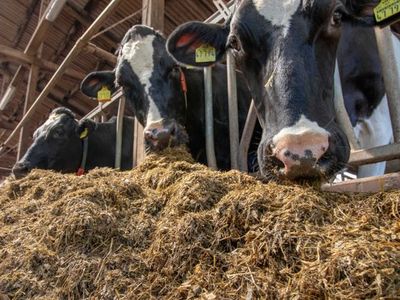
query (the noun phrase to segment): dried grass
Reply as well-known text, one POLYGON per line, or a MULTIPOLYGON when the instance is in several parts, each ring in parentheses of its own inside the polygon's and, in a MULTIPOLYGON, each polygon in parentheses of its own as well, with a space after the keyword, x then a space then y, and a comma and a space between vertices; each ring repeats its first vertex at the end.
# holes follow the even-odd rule
POLYGON ((13 299, 39 298, 44 299, 241 299, 338 299, 393 298, 400 297, 400 192, 392 192, 363 196, 347 196, 320 192, 316 187, 273 183, 263 184, 248 176, 235 171, 217 172, 195 163, 184 150, 166 151, 160 156, 149 156, 141 166, 129 172, 117 172, 110 169, 95 169, 85 176, 64 175, 48 171, 36 170, 24 179, 7 183, 1 190, 0 201, 0 298, 7 296, 13 299))

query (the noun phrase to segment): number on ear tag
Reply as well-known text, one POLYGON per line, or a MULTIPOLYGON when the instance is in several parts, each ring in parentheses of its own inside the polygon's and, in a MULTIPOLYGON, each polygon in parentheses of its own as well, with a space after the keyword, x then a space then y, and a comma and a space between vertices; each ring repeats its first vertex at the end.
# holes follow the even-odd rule
POLYGON ((393 16, 398 13, 400 13, 400 0, 382 0, 374 9, 375 18, 377 22, 381 22, 393 16))
POLYGON ((205 44, 200 47, 196 49, 195 56, 195 61, 196 63, 215 62, 216 60, 216 49, 213 47, 207 44, 205 44))
POLYGON ((108 86, 102 86, 102 88, 98 91, 97 96, 97 100, 100 102, 106 102, 111 100, 111 91, 106 87, 108 86))

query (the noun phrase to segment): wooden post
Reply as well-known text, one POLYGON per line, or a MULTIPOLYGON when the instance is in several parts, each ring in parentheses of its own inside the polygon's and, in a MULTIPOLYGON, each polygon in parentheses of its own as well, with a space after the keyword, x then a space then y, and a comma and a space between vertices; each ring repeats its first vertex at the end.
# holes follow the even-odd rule
MULTIPOLYGON (((30 69, 27 88, 24 105, 23 112, 24 116, 33 102, 35 98, 36 94, 36 90, 39 73, 39 69, 36 65, 32 65, 30 69)), ((28 148, 27 140, 28 138, 28 132, 23 126, 20 131, 18 146, 17 151, 17 160, 18 162, 28 148)))
POLYGON ((165 0, 143 0, 142 5, 143 10, 142 23, 146 25, 150 26, 157 30, 163 31, 164 29, 164 20, 165 4, 165 0))
POLYGON ((248 172, 248 162, 247 164, 248 151, 250 144, 252 136, 257 120, 257 113, 254 102, 252 99, 250 106, 247 116, 246 122, 243 131, 240 143, 239 150, 239 170, 243 172, 248 172))
MULTIPOLYGON (((165 4, 165 0, 143 0, 142 3, 143 12, 142 17, 142 24, 150 26, 157 30, 162 31, 164 30, 164 20, 165 4)), ((135 119, 134 125, 133 148, 133 167, 137 166, 145 157, 144 147, 144 143, 143 126, 135 119)))

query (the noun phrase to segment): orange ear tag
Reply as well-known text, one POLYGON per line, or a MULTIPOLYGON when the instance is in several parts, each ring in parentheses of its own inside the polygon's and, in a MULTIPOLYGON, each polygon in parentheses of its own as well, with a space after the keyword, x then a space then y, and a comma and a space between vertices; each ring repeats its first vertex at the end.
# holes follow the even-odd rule
POLYGON ((207 44, 204 44, 200 46, 200 47, 196 49, 195 54, 195 62, 198 63, 215 62, 216 60, 216 49, 213 47, 207 44))
POLYGON ((111 100, 111 92, 108 88, 107 86, 102 86, 102 88, 98 91, 97 96, 97 100, 100 102, 106 102, 111 100))

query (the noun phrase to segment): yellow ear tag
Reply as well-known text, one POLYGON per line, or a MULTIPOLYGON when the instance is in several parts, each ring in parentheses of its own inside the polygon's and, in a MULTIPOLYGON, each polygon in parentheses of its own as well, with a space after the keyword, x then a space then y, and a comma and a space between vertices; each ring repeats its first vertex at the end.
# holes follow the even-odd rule
POLYGON ((87 137, 88 135, 88 128, 86 128, 81 132, 80 137, 80 139, 83 139, 87 137))
POLYGON ((383 0, 374 8, 374 12, 375 18, 377 22, 381 22, 391 17, 400 12, 400 0, 383 0))
POLYGON ((195 61, 196 63, 215 62, 216 60, 216 49, 213 47, 207 44, 203 44, 203 45, 196 49, 195 54, 195 61))
POLYGON ((111 100, 111 91, 106 87, 108 86, 102 86, 102 88, 98 91, 97 96, 97 100, 100 102, 106 102, 111 100))

